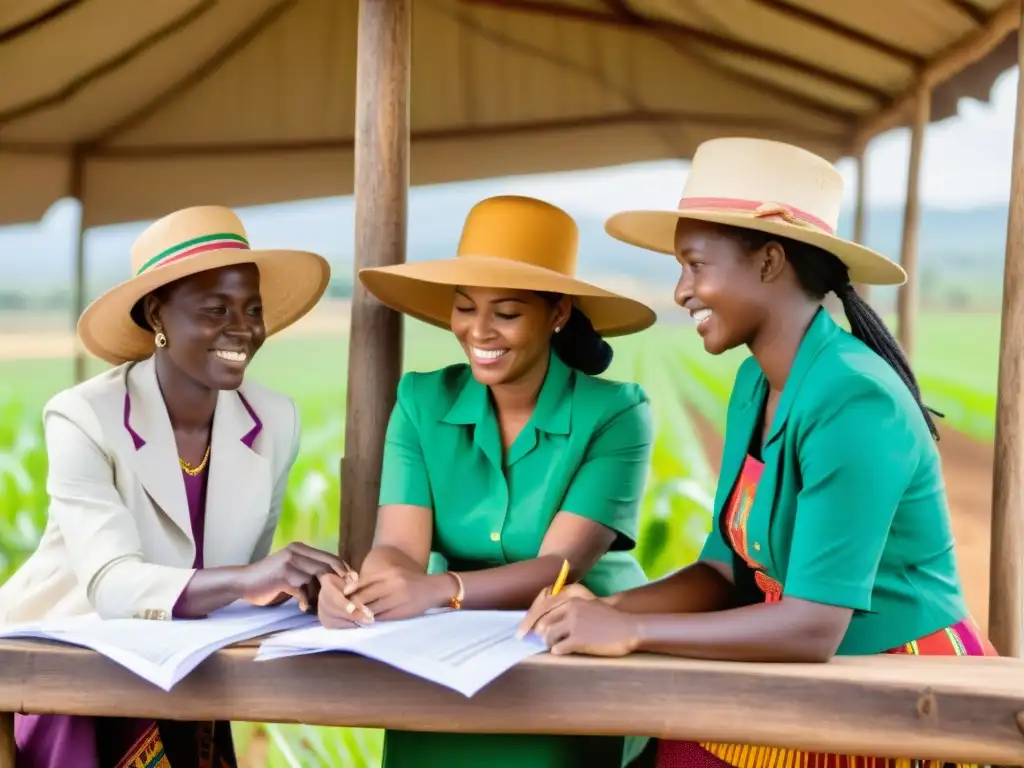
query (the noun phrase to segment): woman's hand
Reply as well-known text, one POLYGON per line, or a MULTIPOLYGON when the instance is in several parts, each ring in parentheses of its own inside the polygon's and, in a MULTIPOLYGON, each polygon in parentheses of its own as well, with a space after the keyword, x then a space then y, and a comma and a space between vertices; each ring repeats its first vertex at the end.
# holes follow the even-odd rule
POLYGON ((539 594, 518 628, 517 637, 521 639, 531 631, 543 640, 553 655, 575 653, 602 656, 622 656, 631 653, 636 648, 636 618, 619 611, 597 598, 590 590, 578 583, 565 587, 557 596, 551 596, 549 588, 539 594))
POLYGON ((344 593, 344 588, 358 579, 358 575, 354 570, 341 575, 334 573, 324 574, 320 579, 320 589, 318 605, 318 616, 322 625, 329 629, 346 629, 373 622, 374 618, 362 605, 349 599, 344 593))
POLYGON ((335 555, 298 542, 293 542, 262 560, 240 569, 242 599, 254 605, 265 606, 277 605, 294 596, 303 611, 309 611, 316 608, 320 590, 319 578, 326 573, 345 574, 353 570, 335 555))
POLYGON ((531 630, 540 635, 540 629, 546 626, 546 617, 551 611, 572 599, 577 599, 586 601, 598 599, 591 591, 579 583, 573 583, 565 586, 556 596, 552 596, 550 587, 545 588, 536 597, 526 615, 520 624, 516 634, 517 639, 523 639, 531 630))
POLYGON ((343 592, 346 598, 367 610, 373 618, 383 620, 393 620, 420 616, 428 610, 446 606, 458 588, 455 578, 445 573, 432 575, 392 565, 373 572, 368 576, 364 575, 344 585, 343 592))
POLYGON ((638 642, 637 617, 617 610, 601 600, 577 596, 563 599, 561 594, 548 600, 559 602, 542 613, 531 625, 529 614, 520 627, 521 637, 530 629, 542 639, 553 655, 562 655, 574 653, 597 656, 615 657, 628 655, 636 649, 638 642))

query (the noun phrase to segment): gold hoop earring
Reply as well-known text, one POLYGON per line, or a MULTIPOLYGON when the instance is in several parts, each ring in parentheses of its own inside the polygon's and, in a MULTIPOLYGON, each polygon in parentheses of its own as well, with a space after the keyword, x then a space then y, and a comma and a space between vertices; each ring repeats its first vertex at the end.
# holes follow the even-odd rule
POLYGON ((161 348, 166 347, 168 343, 166 335, 162 332, 157 332, 154 338, 155 343, 156 347, 161 348))

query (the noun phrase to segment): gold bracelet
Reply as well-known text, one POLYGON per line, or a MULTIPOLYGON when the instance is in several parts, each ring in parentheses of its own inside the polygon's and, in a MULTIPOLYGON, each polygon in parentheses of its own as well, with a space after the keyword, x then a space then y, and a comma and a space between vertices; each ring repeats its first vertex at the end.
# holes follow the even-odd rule
POLYGON ((462 579, 456 572, 449 571, 448 573, 455 578, 458 585, 458 590, 455 596, 452 597, 449 602, 449 607, 457 610, 462 608, 462 603, 464 596, 464 584, 462 579))

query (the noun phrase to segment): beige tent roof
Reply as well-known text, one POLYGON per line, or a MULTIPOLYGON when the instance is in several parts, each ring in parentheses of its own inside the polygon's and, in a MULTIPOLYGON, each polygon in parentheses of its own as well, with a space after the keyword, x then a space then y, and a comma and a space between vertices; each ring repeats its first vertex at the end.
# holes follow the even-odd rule
MULTIPOLYGON (((958 95, 986 98, 994 75, 1015 63, 1016 0, 413 0, 412 182, 418 184, 527 172, 552 171, 690 155, 696 144, 712 135, 743 134, 788 139, 835 159, 853 150, 857 139, 905 122, 909 97, 921 72, 937 85, 932 118, 953 115, 958 95), (989 58, 950 81, 955 71, 987 54, 989 58)), ((88 225, 156 217, 176 207, 207 201, 246 205, 352 192, 357 3, 352 0, 19 0, 0 7, 0 224, 38 219, 57 198, 82 191, 88 225)))

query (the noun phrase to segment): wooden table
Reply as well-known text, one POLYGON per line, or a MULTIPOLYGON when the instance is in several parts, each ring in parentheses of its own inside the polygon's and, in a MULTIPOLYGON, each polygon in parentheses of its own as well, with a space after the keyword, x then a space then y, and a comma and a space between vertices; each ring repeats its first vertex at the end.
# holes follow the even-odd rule
MULTIPOLYGON (((1024 709, 1024 662, 1012 659, 882 656, 838 659, 823 665, 708 662, 639 655, 623 659, 533 657, 470 698, 355 655, 330 653, 255 663, 255 644, 242 644, 212 656, 168 694, 91 651, 38 641, 0 641, 0 711, 189 719, 206 719, 475 732, 624 734, 729 741, 882 756, 899 756, 1009 765, 1024 765, 1024 736, 1018 722, 1024 709)), ((8 755, 0 754, 0 768, 13 766, 13 749, 7 744, 8 755)))

